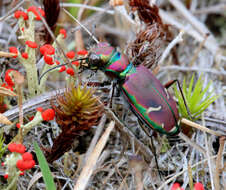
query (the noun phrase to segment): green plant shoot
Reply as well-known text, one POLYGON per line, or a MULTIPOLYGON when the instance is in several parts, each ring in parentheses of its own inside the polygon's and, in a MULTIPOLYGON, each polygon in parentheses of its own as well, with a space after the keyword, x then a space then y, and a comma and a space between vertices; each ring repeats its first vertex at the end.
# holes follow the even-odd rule
POLYGON ((202 113, 206 110, 208 106, 216 100, 219 96, 217 95, 213 95, 213 91, 209 92, 208 91, 209 87, 210 87, 212 82, 209 82, 205 88, 204 87, 203 85, 202 74, 199 78, 195 84, 194 81, 194 74, 193 74, 189 84, 189 86, 187 86, 187 82, 184 78, 182 89, 184 95, 189 109, 191 114, 192 118, 190 116, 187 111, 183 100, 181 94, 175 85, 174 88, 175 95, 178 101, 179 112, 181 116, 182 117, 195 121, 199 119, 200 119, 202 113))

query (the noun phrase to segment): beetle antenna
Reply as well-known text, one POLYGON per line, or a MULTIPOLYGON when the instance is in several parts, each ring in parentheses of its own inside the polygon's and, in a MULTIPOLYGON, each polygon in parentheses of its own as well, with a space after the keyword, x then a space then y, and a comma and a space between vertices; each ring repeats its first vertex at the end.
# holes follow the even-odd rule
MULTIPOLYGON (((47 73, 55 69, 66 65, 70 63, 64 63, 66 64, 61 64, 51 68, 46 71, 39 77, 38 81, 39 85, 41 80, 46 74, 47 73)), ((74 61, 85 60, 88 58, 78 58, 80 59, 72 60, 74 61)))
POLYGON ((99 42, 95 36, 82 24, 79 20, 74 17, 72 17, 74 16, 70 14, 72 13, 70 13, 65 9, 63 7, 64 12, 75 21, 90 35, 97 44, 99 43, 99 42))

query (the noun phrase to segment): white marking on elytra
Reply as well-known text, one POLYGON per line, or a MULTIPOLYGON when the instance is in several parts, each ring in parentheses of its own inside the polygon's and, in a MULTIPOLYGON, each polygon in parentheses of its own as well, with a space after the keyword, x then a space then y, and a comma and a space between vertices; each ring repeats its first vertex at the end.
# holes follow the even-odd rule
POLYGON ((177 127, 175 125, 169 132, 169 133, 174 131, 177 127))
POLYGON ((160 111, 162 107, 161 105, 157 107, 150 107, 146 110, 146 114, 148 114, 153 111, 160 111))

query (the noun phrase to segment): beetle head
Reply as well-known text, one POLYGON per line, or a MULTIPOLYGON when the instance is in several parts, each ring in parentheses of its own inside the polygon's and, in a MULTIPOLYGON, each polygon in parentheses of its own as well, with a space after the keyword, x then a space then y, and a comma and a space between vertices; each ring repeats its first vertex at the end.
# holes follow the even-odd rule
POLYGON ((88 67, 91 69, 101 69, 105 67, 110 60, 115 51, 115 48, 109 45, 108 43, 103 42, 101 43, 100 43, 89 53, 88 58, 88 67))

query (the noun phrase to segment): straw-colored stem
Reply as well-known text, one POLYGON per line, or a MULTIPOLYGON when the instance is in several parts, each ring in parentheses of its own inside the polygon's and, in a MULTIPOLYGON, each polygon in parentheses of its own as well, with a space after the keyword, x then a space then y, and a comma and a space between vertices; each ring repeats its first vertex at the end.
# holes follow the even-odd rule
POLYGON ((181 119, 181 123, 182 123, 191 127, 196 128, 207 133, 217 136, 222 136, 222 134, 216 131, 214 131, 210 129, 208 129, 208 128, 193 122, 187 119, 183 118, 181 119))
POLYGON ((17 55, 18 54, 6 52, 0 51, 0 57, 4 57, 9 58, 17 55))

